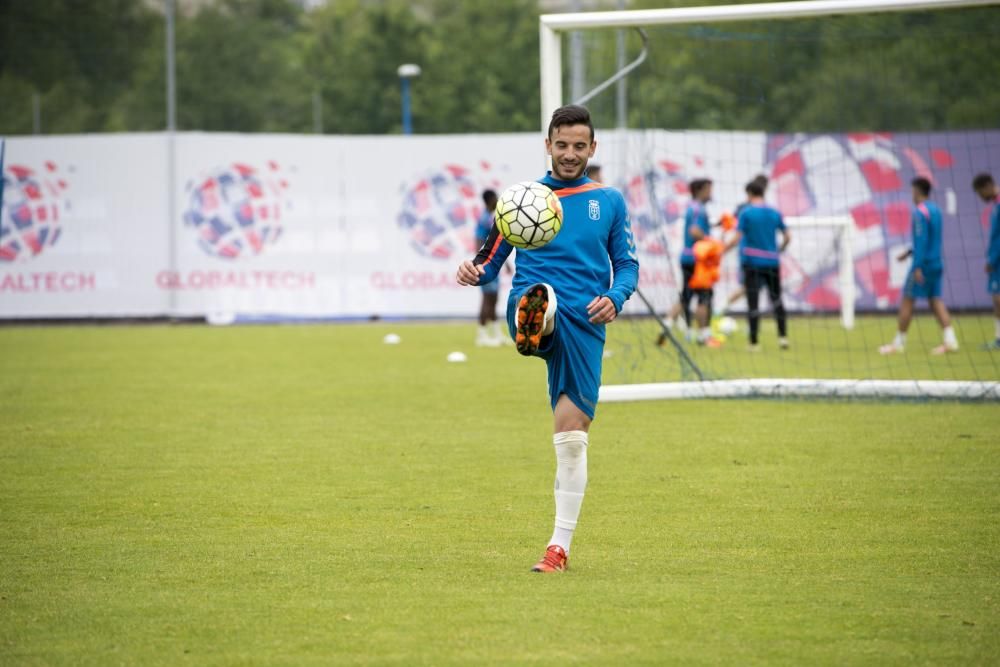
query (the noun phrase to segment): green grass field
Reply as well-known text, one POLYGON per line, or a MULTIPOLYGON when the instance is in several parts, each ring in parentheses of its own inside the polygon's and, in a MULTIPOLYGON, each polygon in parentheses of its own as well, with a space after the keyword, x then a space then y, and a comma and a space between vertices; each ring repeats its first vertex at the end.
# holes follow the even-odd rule
POLYGON ((554 460, 542 362, 519 358, 511 349, 473 349, 471 325, 361 325, 215 328, 191 326, 0 328, 0 664, 323 665, 616 664, 996 664, 1000 659, 1000 416, 996 405, 784 402, 675 402, 603 405, 592 429, 588 494, 567 574, 547 576, 529 574, 551 531, 554 460), (466 364, 446 364, 445 355, 456 348, 470 353, 466 364), (380 340, 390 329, 403 335, 402 345, 385 347, 380 340))

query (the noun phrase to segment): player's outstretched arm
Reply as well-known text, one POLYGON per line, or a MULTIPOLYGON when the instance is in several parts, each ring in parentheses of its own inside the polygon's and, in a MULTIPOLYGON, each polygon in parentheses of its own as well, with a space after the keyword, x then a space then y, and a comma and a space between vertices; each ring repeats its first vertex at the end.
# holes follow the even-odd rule
POLYGON ((456 279, 459 284, 465 286, 475 286, 479 284, 480 276, 485 275, 485 270, 481 264, 475 264, 470 260, 465 260, 459 266, 457 272, 456 279))
POLYGON ((473 260, 463 262, 459 267, 456 277, 458 283, 462 285, 471 286, 486 284, 496 279, 507 258, 513 249, 502 237, 498 229, 494 224, 485 242, 473 260))

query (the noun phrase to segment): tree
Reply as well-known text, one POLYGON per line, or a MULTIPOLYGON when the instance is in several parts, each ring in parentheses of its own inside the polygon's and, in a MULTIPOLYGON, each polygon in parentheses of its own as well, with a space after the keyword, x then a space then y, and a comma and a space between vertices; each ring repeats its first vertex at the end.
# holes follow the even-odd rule
POLYGON ((425 53, 425 73, 420 80, 415 103, 422 122, 420 130, 432 132, 493 132, 538 130, 540 113, 538 11, 535 0, 515 0, 493 3, 455 3, 448 0, 436 0, 429 4, 431 28, 425 53))
POLYGON ((362 3, 357 0, 348 0, 329 4, 313 12, 308 19, 308 33, 304 42, 305 79, 322 95, 324 126, 325 132, 381 134, 399 131, 401 126, 400 101, 400 85, 396 70, 400 64, 411 62, 420 63, 428 30, 426 22, 420 21, 406 2, 362 3))
POLYGON ((0 101, 0 132, 26 133, 31 131, 31 95, 38 94, 41 102, 42 128, 45 132, 85 132, 105 130, 114 113, 114 103, 132 84, 133 64, 139 57, 154 29, 157 17, 145 4, 129 0, 92 0, 88 2, 69 0, 41 0, 30 2, 0 1, 0 101))

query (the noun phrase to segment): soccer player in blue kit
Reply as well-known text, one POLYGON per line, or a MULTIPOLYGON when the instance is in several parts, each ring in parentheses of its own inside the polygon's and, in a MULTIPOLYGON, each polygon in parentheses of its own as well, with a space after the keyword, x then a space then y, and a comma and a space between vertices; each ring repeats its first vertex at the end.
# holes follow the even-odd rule
POLYGON ((780 274, 780 255, 790 243, 791 237, 780 212, 765 203, 764 196, 765 182, 755 179, 746 185, 746 191, 749 196, 748 204, 740 212, 736 231, 727 245, 727 251, 738 244, 748 307, 748 315, 750 331, 750 351, 760 350, 758 340, 760 315, 759 308, 759 296, 761 288, 767 289, 777 323, 779 348, 788 350, 787 317, 782 298, 780 274), (777 242, 778 233, 782 236, 781 246, 777 242))
MULTIPOLYGON (((682 285, 678 302, 673 305, 664 320, 664 324, 671 328, 677 323, 679 315, 683 314, 683 323, 691 332, 691 312, 690 303, 693 298, 698 297, 699 306, 707 307, 710 315, 712 294, 710 290, 693 290, 689 285, 695 269, 694 243, 709 236, 711 228, 706 207, 707 203, 711 200, 713 184, 711 180, 706 178, 693 179, 689 184, 691 199, 685 212, 683 233, 684 243, 680 259, 682 285)), ((696 339, 701 343, 708 339, 710 331, 703 327, 696 339)), ((666 343, 667 337, 665 333, 661 333, 656 344, 662 346, 666 343)))
POLYGON ((897 257, 897 261, 905 261, 912 256, 912 264, 904 285, 898 317, 898 331, 893 341, 879 348, 879 353, 885 355, 904 353, 907 334, 913 315, 915 303, 918 298, 926 298, 934 315, 943 331, 943 343, 931 349, 932 354, 939 355, 958 351, 959 346, 947 307, 941 297, 943 272, 942 249, 942 215, 937 205, 929 199, 932 187, 928 178, 918 177, 911 181, 914 209, 911 217, 913 242, 913 247, 897 257))
MULTIPOLYGON (((563 228, 547 246, 518 252, 507 312, 509 330, 521 355, 542 357, 547 363, 550 400, 554 418, 554 442, 557 464, 555 484, 555 529, 543 557, 531 570, 538 572, 564 571, 586 488, 588 432, 596 411, 607 322, 613 322, 638 284, 638 261, 626 205, 622 194, 585 176, 589 159, 594 155, 597 145, 588 109, 571 104, 557 109, 552 115, 545 143, 553 169, 539 181, 557 193, 563 208, 563 228)), ((494 228, 475 259, 462 262, 457 271, 457 282, 470 287, 493 281, 513 249, 494 228)))
POLYGON ((1000 350, 1000 191, 991 175, 987 173, 980 173, 973 180, 973 188, 977 195, 986 203, 992 206, 990 213, 990 230, 986 256, 987 290, 991 296, 995 321, 994 341, 983 345, 986 350, 1000 350))

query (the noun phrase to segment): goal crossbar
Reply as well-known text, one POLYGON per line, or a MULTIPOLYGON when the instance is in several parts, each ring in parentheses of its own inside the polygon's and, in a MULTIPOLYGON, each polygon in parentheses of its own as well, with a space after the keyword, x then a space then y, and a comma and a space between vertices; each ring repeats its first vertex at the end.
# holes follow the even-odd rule
POLYGON ((990 381, 869 380, 849 379, 819 379, 767 378, 686 382, 672 382, 601 386, 599 397, 600 402, 626 402, 651 400, 807 397, 821 399, 839 398, 844 399, 877 399, 948 400, 994 402, 1000 401, 1000 382, 990 381))

